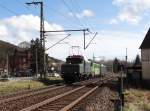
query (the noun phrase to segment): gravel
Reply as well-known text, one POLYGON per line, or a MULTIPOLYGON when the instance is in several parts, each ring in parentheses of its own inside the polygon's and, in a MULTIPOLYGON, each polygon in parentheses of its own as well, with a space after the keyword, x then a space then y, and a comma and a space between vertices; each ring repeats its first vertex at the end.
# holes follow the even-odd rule
POLYGON ((40 102, 45 100, 46 99, 53 97, 59 94, 61 94, 70 90, 74 89, 76 87, 63 87, 65 88, 61 88, 54 90, 39 94, 28 97, 21 98, 14 101, 10 101, 5 103, 1 103, 0 106, 0 111, 18 111, 22 109, 30 106, 34 104, 36 104, 40 102))
POLYGON ((113 85, 105 85, 101 87, 100 87, 93 93, 87 98, 83 100, 76 106, 71 110, 74 111, 115 111, 116 107, 114 102, 111 100, 115 100, 118 99, 118 94, 116 90, 117 89, 111 86, 115 86, 113 85))

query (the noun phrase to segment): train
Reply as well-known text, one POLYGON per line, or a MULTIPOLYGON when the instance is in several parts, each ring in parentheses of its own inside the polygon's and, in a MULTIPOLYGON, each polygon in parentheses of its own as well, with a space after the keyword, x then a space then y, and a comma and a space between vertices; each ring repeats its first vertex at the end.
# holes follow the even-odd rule
POLYGON ((103 68, 100 66, 103 66, 97 63, 95 63, 91 61, 86 61, 82 55, 71 55, 73 56, 68 56, 66 59, 65 64, 64 62, 61 66, 61 76, 64 80, 66 83, 70 83, 77 82, 82 80, 89 79, 93 77, 99 76, 102 72, 101 71, 103 71, 103 72, 106 71, 104 65, 103 68))

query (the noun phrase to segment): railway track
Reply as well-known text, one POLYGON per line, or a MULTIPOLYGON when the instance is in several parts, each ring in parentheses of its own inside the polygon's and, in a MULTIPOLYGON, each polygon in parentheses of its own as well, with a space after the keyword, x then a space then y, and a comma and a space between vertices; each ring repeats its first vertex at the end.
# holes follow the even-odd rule
POLYGON ((61 83, 62 84, 56 84, 50 85, 46 87, 37 89, 30 89, 26 90, 28 89, 24 90, 15 92, 1 96, 0 97, 0 101, 5 99, 17 96, 27 94, 28 93, 29 94, 30 93, 39 91, 51 88, 58 86, 65 85, 61 83))
MULTIPOLYGON (((55 84, 47 86, 47 87, 36 89, 23 90, 21 91, 11 93, 6 95, 0 96, 0 101, 1 101, 5 99, 12 98, 18 96, 22 97, 20 96, 25 95, 35 92, 39 92, 43 90, 47 90, 48 89, 49 90, 51 88, 61 86, 66 84, 60 83, 59 84, 55 84)), ((73 85, 85 85, 89 83, 90 82, 96 81, 99 79, 94 79, 90 80, 87 80, 79 82, 73 83, 73 85)))
MULTIPOLYGON (((91 79, 93 80, 88 80, 80 82, 80 86, 79 83, 74 83, 73 85, 65 86, 67 85, 56 86, 52 86, 48 88, 44 88, 43 90, 38 90, 34 92, 31 91, 31 92, 20 95, 16 95, 16 96, 0 100, 0 111, 21 111, 19 110, 26 111, 33 110, 37 111, 42 109, 42 111, 45 109, 47 110, 47 108, 51 108, 57 111, 61 109, 66 110, 66 108, 68 108, 72 107, 76 104, 81 100, 86 97, 91 93, 97 89, 99 87, 96 85, 89 85, 90 83, 94 84, 100 81, 100 79, 91 79), (48 106, 52 106, 53 107, 48 107, 48 106), (58 106, 62 106, 60 107, 58 107, 58 106), (61 102, 64 101, 66 102, 61 102), (72 104, 69 104, 70 103, 72 104)), ((102 81, 107 81, 107 80, 112 78, 111 76, 110 78, 106 78, 102 81)), ((103 82, 99 83, 102 84, 103 82)))
MULTIPOLYGON (((54 85, 50 86, 50 87, 35 91, 29 91, 29 93, 19 94, 12 97, 12 96, 8 98, 1 99, 0 102, 0 111, 18 111, 22 109, 30 106, 34 104, 36 104, 42 101, 44 101, 44 100, 55 96, 69 91, 77 87, 79 87, 79 85, 65 86, 67 85, 55 86, 54 85)), ((95 81, 95 78, 94 80, 82 81, 81 84, 86 84, 90 82, 95 81)))
MULTIPOLYGON (((39 103, 26 108, 21 110, 22 111, 67 111, 71 109, 81 101, 92 93, 97 90, 99 86, 95 86, 93 85, 89 87, 87 86, 81 86, 77 88, 63 94, 55 96, 56 97, 50 98, 48 99, 39 103)), ((110 80, 114 77, 108 77, 110 78, 106 78, 100 83, 102 84, 106 82, 108 80, 110 80)), ((91 82, 94 84, 100 81, 98 80, 96 81, 91 82)))
POLYGON ((45 100, 46 99, 51 98, 62 93, 68 92, 69 91, 75 88, 76 87, 70 86, 71 87, 61 86, 57 86, 59 87, 50 88, 48 91, 48 89, 36 92, 34 92, 30 94, 18 96, 2 100, 1 102, 0 100, 0 110, 3 111, 18 111, 26 107, 28 107, 34 104, 36 104, 40 102, 45 100))
POLYGON ((92 87, 80 86, 82 87, 79 87, 63 94, 57 96, 46 100, 42 102, 29 107, 21 110, 22 111, 66 111, 70 109, 78 103, 83 99, 86 97, 98 88, 98 86, 92 87))

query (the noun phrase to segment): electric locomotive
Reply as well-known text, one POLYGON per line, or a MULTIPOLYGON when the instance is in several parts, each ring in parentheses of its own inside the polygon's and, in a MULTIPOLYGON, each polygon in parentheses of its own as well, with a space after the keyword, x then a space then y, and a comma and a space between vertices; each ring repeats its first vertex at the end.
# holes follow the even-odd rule
POLYGON ((61 75, 65 82, 68 83, 68 82, 70 83, 78 81, 92 77, 91 70, 91 62, 89 62, 85 61, 83 56, 81 55, 71 55, 73 56, 69 56, 66 58, 66 62, 65 63, 61 65, 61 75))

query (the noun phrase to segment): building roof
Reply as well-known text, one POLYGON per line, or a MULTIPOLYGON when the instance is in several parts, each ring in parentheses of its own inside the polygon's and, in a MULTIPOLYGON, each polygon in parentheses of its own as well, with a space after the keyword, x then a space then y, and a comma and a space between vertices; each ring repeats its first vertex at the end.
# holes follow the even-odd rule
POLYGON ((140 49, 149 49, 150 47, 150 27, 149 29, 140 47, 140 49))
POLYGON ((31 45, 29 42, 24 41, 24 42, 19 43, 19 45, 18 45, 20 48, 29 49, 31 45))

